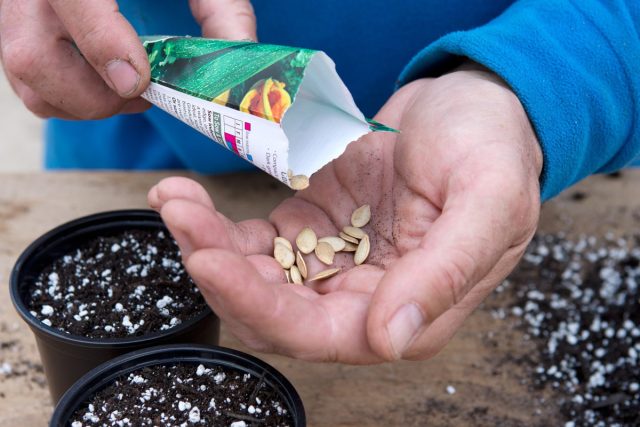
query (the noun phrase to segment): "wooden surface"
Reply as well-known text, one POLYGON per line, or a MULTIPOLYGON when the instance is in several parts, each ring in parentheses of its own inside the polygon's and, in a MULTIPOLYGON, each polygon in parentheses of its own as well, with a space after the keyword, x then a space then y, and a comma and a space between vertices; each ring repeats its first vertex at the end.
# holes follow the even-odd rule
MULTIPOLYGON (((553 395, 530 389, 528 377, 520 361, 534 348, 507 321, 494 318, 491 310, 502 303, 503 295, 495 294, 471 317, 446 349, 432 360, 424 362, 407 362, 365 367, 305 363, 271 355, 259 355, 284 373, 298 389, 305 404, 310 426, 504 426, 561 425, 553 395), (448 384, 456 388, 455 395, 445 392, 448 384)), ((15 313, 8 296, 8 276, 15 259, 32 240, 53 227, 80 216, 105 210, 146 207, 146 191, 167 173, 35 173, 0 175, 0 365, 0 427, 28 426, 45 426, 52 410, 32 334, 15 313), (11 365, 12 374, 2 373, 2 363, 11 365)), ((634 232, 640 222, 640 171, 626 171, 620 180, 598 175, 571 189, 544 207, 541 225, 543 231, 566 231, 570 234, 617 232, 634 232)), ((220 210, 234 219, 265 216, 289 191, 269 177, 246 175, 198 179, 208 188, 220 210)), ((247 350, 228 334, 223 326, 222 345, 247 350)))

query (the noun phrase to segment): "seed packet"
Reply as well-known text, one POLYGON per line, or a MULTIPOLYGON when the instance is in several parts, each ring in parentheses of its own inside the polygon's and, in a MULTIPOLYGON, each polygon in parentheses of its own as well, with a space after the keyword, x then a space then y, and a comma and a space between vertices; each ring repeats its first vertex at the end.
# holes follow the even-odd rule
POLYGON ((142 40, 149 57, 151 69, 151 83, 143 97, 292 188, 301 189, 308 185, 308 177, 328 163, 342 154, 349 143, 372 131, 395 131, 372 120, 367 120, 356 106, 352 96, 336 72, 334 63, 326 54, 320 51, 251 42, 168 36, 144 36, 142 40))

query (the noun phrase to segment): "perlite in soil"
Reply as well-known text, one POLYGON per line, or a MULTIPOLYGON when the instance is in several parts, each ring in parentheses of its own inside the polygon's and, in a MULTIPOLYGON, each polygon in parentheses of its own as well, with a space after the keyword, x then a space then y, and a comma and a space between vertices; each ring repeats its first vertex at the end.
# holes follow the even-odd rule
POLYGON ((142 40, 150 61, 151 83, 142 97, 297 191, 308 187, 311 175, 343 153, 349 143, 372 131, 396 131, 374 121, 366 119, 356 105, 349 91, 335 71, 335 64, 325 53, 313 50, 249 42, 170 36, 144 36, 142 40))

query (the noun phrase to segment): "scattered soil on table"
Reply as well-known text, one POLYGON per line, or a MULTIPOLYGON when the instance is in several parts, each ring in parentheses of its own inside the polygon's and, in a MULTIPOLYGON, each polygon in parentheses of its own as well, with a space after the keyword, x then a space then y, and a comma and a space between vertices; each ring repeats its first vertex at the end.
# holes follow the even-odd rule
POLYGON ((537 346, 537 354, 532 354, 526 364, 533 380, 531 384, 540 389, 552 389, 566 421, 565 427, 590 426, 640 426, 640 290, 640 236, 619 238, 609 235, 602 239, 591 236, 572 241, 560 235, 537 235, 527 250, 519 267, 500 288, 508 287, 514 293, 515 303, 505 313, 526 331, 525 339, 530 339, 537 346))
POLYGON ((7 385, 11 380, 20 378, 24 379, 29 388, 35 387, 40 388, 46 387, 46 380, 44 374, 42 365, 36 361, 29 359, 27 350, 16 335, 19 331, 19 327, 15 324, 9 326, 4 322, 0 322, 0 385, 4 385, 3 390, 5 391, 0 391, 0 399, 6 398, 6 391, 11 390, 11 386, 7 385))
POLYGON ((617 171, 612 173, 606 174, 606 177, 612 179, 620 179, 623 177, 623 173, 621 171, 617 171))
POLYGON ((578 191, 574 192, 570 196, 572 200, 577 202, 582 201, 588 197, 588 194, 584 192, 578 191))
POLYGON ((281 396, 261 379, 241 371, 216 365, 177 364, 147 367, 118 379, 112 384, 99 392, 74 413, 71 427, 100 426, 183 426, 199 425, 235 427, 269 426, 276 427, 293 426, 293 419, 281 396))
POLYGON ((174 327, 205 309, 206 303, 181 264, 179 248, 167 232, 152 230, 131 230, 114 235, 94 238, 75 250, 61 257, 43 270, 36 281, 31 285, 29 294, 31 298, 27 303, 32 315, 47 325, 73 335, 95 338, 118 338, 138 336, 174 327))

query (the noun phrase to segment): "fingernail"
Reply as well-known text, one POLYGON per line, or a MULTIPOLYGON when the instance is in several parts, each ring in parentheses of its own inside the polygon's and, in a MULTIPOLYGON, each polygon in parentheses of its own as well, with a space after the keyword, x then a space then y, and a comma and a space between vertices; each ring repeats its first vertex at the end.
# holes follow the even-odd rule
POLYGON ((135 92, 138 87, 140 79, 140 76, 132 65, 128 61, 117 59, 109 62, 106 67, 106 73, 111 83, 111 87, 121 96, 127 96, 135 92))
POLYGON ((399 359, 413 340, 416 334, 423 324, 424 320, 422 313, 414 303, 408 303, 399 308, 387 325, 387 329, 394 352, 399 359))

